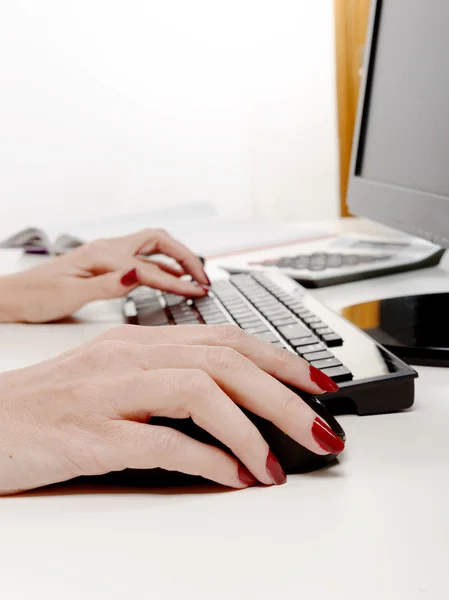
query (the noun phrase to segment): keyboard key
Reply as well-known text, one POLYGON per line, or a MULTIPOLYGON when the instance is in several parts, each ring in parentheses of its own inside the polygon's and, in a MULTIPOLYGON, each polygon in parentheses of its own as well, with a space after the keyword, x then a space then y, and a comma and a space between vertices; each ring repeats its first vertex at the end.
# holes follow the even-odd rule
MULTIPOLYGON (((303 317, 302 320, 309 325, 311 324, 322 323, 319 318, 315 316, 310 316, 312 317, 303 317)), ((324 323, 323 326, 326 326, 324 323)))
POLYGON ((242 315, 252 314, 253 312, 249 307, 245 305, 246 306, 235 308, 229 305, 225 305, 228 311, 229 310, 233 314, 237 316, 242 315))
POLYGON ((242 321, 238 319, 235 319, 243 329, 245 329, 249 327, 253 327, 261 323, 261 319, 255 316, 249 319, 246 319, 242 321))
POLYGON ((204 320, 208 319, 212 319, 223 316, 223 312, 221 310, 215 309, 217 310, 203 311, 199 311, 204 320))
POLYGON ((273 333, 271 332, 268 332, 264 333, 254 334, 255 336, 256 337, 263 341, 270 343, 279 342, 279 338, 273 333))
POLYGON ((325 269, 326 267, 325 263, 321 261, 320 262, 316 261, 317 262, 310 262, 309 265, 309 270, 312 271, 321 271, 325 269))
POLYGON ((313 335, 308 336, 300 338, 296 338, 292 340, 289 340, 289 342, 292 346, 296 348, 298 352, 302 349, 301 346, 313 345, 319 342, 319 338, 313 335))
POLYGON ((292 340, 298 338, 300 338, 311 335, 311 331, 304 326, 298 323, 299 324, 282 326, 278 328, 279 333, 288 340, 292 340))
POLYGON ((328 328, 328 326, 324 323, 322 321, 318 321, 318 322, 308 324, 311 329, 318 333, 318 330, 328 328))
POLYGON ((204 319, 205 324, 212 324, 216 325, 221 324, 229 324, 230 322, 224 314, 222 313, 221 315, 211 316, 203 316, 202 314, 203 321, 204 319))
POLYGON ((254 334, 269 332, 270 331, 267 326, 262 323, 260 325, 256 326, 249 327, 244 329, 247 333, 254 334))
POLYGON ((173 294, 166 294, 165 293, 164 298, 168 307, 173 307, 177 305, 182 304, 186 301, 184 297, 173 294))
POLYGON ((320 370, 337 366, 339 366, 342 364, 340 360, 338 358, 334 357, 333 358, 329 358, 322 360, 312 360, 311 363, 313 366, 320 370))
POLYGON ((332 368, 324 369, 323 372, 336 382, 340 382, 352 380, 353 376, 347 367, 343 366, 338 366, 332 368))
POLYGON ((290 313, 283 307, 279 307, 281 308, 268 309, 264 310, 259 308, 260 312, 266 316, 272 318, 279 318, 283 317, 290 316, 290 313))
POLYGON ((334 355, 328 351, 323 351, 319 352, 307 353, 301 352, 302 358, 303 358, 309 362, 313 361, 317 361, 327 359, 334 358, 334 355))
POLYGON ((174 320, 175 324, 179 325, 180 324, 197 324, 200 322, 196 316, 197 315, 191 315, 189 316, 180 317, 174 318, 174 320))
POLYGON ((290 301, 285 303, 287 307, 294 311, 299 310, 299 311, 306 310, 303 304, 300 303, 296 301, 290 301))
POLYGON ((294 310, 293 312, 302 319, 304 319, 310 317, 314 317, 315 315, 311 312, 307 310, 294 310))
POLYGON ((334 347, 343 345, 343 340, 338 334, 334 333, 330 334, 326 334, 322 336, 323 341, 330 347, 334 347))
POLYGON ((168 325, 169 321, 168 317, 163 309, 159 306, 152 307, 148 307, 142 308, 138 310, 138 324, 146 326, 153 326, 168 325))
POLYGON ((326 346, 325 345, 321 343, 316 343, 318 344, 311 344, 304 346, 299 347, 298 350, 303 357, 306 354, 308 354, 326 350, 326 346))
POLYGON ((145 326, 164 326, 169 324, 169 320, 166 314, 162 311, 158 313, 154 313, 147 315, 143 314, 142 315, 143 311, 138 311, 138 324, 145 326))
POLYGON ((276 327, 293 324, 297 323, 297 319, 296 321, 293 317, 283 317, 281 318, 269 319, 272 324, 276 327))
POLYGON ((320 336, 321 336, 334 333, 328 326, 324 326, 326 327, 316 328, 314 328, 316 334, 320 336))

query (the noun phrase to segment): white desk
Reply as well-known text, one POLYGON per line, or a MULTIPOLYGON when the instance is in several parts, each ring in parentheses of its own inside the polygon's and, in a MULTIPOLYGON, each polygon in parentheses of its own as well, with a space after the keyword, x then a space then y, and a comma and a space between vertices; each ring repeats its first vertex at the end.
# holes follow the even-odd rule
MULTIPOLYGON (((415 408, 408 413, 368 417, 346 416, 340 418, 348 437, 347 449, 336 467, 308 475, 290 476, 287 485, 274 488, 254 488, 239 492, 227 492, 214 488, 193 489, 186 492, 81 488, 63 484, 52 491, 0 499, 0 597, 9 600, 41 598, 48 600, 111 600, 184 598, 215 600, 229 599, 362 600, 447 600, 449 596, 449 370, 420 367, 415 408)), ((45 326, 0 325, 0 370, 9 369, 35 362, 80 343, 122 320, 118 302, 94 304, 79 313, 79 323, 45 326)), ((437 268, 316 291, 316 297, 335 308, 382 295, 387 296, 411 292, 449 290, 449 276, 437 268)))

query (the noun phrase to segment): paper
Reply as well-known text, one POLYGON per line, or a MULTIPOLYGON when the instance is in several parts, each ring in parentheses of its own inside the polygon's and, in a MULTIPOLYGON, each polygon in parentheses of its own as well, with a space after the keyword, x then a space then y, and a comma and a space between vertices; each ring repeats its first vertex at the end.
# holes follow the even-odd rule
POLYGON ((123 215, 83 222, 67 224, 59 224, 50 229, 50 235, 54 229, 59 233, 66 231, 88 242, 103 237, 112 237, 135 232, 144 228, 163 228, 186 245, 197 254, 209 256, 242 250, 254 249, 277 244, 310 239, 329 233, 324 229, 312 229, 295 224, 252 219, 233 219, 220 217, 212 206, 206 203, 196 203, 134 215, 123 215))

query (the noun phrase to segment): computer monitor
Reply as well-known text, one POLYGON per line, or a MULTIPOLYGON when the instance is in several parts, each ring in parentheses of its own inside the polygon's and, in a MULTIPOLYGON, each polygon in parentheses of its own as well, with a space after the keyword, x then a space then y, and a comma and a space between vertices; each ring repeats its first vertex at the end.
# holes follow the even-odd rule
MULTIPOLYGON (((445 248, 449 248, 449 1, 443 0, 373 0, 353 146, 348 195, 348 205, 351 212, 391 227, 431 241, 445 248)), ((360 326, 370 323, 368 333, 410 363, 449 366, 449 293, 427 294, 382 300, 346 308, 342 313, 360 326)))
POLYGON ((449 248, 449 1, 442 0, 373 0, 365 54, 365 62, 360 90, 358 112, 353 145, 352 159, 347 199, 350 212, 431 241, 445 248, 449 248))

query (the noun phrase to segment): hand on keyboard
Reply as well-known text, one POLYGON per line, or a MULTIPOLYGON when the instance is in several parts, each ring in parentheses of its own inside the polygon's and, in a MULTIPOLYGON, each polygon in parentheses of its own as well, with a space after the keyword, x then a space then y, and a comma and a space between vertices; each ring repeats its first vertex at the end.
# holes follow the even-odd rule
POLYGON ((244 488, 259 482, 268 485, 285 483, 286 478, 281 467, 258 430, 240 408, 246 409, 270 421, 296 441, 316 454, 339 453, 345 446, 340 439, 299 396, 283 385, 280 381, 313 394, 337 388, 330 379, 290 352, 261 341, 233 326, 182 325, 178 327, 144 327, 126 326, 115 329, 74 350, 35 366, 0 375, 0 494, 12 493, 70 479, 82 475, 96 475, 127 468, 148 469, 157 467, 198 475, 234 488, 244 488), (232 453, 199 442, 173 429, 151 424, 152 417, 192 418, 194 422, 224 444, 232 453))
POLYGON ((29 270, 0 278, 0 322, 32 322, 37 323, 57 320, 70 315, 90 301, 124 296, 139 285, 145 286, 190 297, 203 297, 208 291, 202 286, 210 284, 200 259, 187 248, 164 231, 148 229, 135 234, 112 239, 100 240, 84 245, 63 256, 55 258, 29 270), (175 260, 173 264, 145 258, 150 254, 163 254, 175 260), (187 273, 196 283, 180 278, 187 273))

